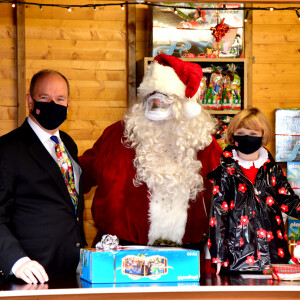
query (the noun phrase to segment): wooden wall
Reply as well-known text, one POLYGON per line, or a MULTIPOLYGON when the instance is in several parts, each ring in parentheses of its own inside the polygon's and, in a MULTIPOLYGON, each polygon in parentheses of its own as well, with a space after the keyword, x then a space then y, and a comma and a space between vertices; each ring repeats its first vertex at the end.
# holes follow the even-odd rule
MULTIPOLYGON (((252 105, 258 107, 265 113, 272 124, 273 129, 275 130, 275 109, 280 108, 300 108, 300 74, 299 70, 300 66, 300 22, 295 11, 277 11, 269 12, 257 11, 253 13, 253 40, 252 51, 254 63, 252 65, 252 105)), ((275 152, 274 135, 269 147, 273 155, 275 152)), ((272 6, 280 8, 290 6, 296 6, 300 7, 300 5, 281 4, 272 6)), ((262 7, 268 5, 259 5, 262 7)))
MULTIPOLYGON (((71 90, 71 105, 67 121, 62 128, 72 136, 78 145, 80 154, 91 146, 107 126, 122 118, 127 106, 127 76, 126 57, 127 53, 126 36, 126 13, 119 6, 99 8, 75 8, 70 14, 66 9, 58 8, 27 6, 25 10, 26 90, 28 90, 30 79, 34 73, 41 69, 48 68, 55 69, 63 73, 70 80, 71 90)), ((250 13, 247 32, 247 53, 250 63, 253 59, 249 76, 251 77, 250 96, 249 102, 263 110, 274 126, 274 109, 279 108, 300 107, 300 68, 300 23, 294 11, 258 11, 250 13)), ((0 4, 0 118, 1 122, 0 136, 17 127, 16 62, 16 50, 15 41, 16 35, 14 11, 9 4, 0 4)), ((136 5, 136 60, 141 60, 148 53, 147 44, 148 8, 144 5, 136 5)), ((86 197, 85 228, 89 246, 96 232, 90 210, 93 190, 86 197)), ((82 5, 91 1, 85 0, 72 0, 72 4, 82 5)), ((274 155, 274 138, 269 147, 274 155)), ((50 0, 42 3, 62 3, 58 0, 50 0)), ((296 5, 282 4, 275 7, 295 6, 296 5)))
POLYGON ((16 128, 17 124, 17 111, 16 76, 16 69, 15 65, 16 49, 15 43, 16 39, 16 29, 14 25, 15 21, 13 12, 10 5, 4 4, 0 6, 0 78, 0 118, 1 122, 0 131, 0 136, 16 128))

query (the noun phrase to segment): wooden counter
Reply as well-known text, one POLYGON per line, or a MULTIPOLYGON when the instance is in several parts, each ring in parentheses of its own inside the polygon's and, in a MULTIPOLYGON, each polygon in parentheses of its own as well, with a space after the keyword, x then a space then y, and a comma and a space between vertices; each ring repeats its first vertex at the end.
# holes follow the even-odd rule
POLYGON ((37 300, 60 299, 69 300, 85 299, 89 300, 100 299, 190 299, 237 299, 241 300, 252 299, 300 299, 300 281, 274 281, 268 276, 257 275, 257 279, 249 275, 225 275, 217 276, 209 274, 207 275, 201 275, 200 283, 173 283, 158 284, 160 283, 146 284, 140 283, 117 285, 110 285, 90 284, 78 278, 72 281, 49 282, 48 284, 32 285, 14 282, 4 283, 0 284, 0 298, 4 297, 11 300, 16 299, 20 300, 33 299, 37 300))

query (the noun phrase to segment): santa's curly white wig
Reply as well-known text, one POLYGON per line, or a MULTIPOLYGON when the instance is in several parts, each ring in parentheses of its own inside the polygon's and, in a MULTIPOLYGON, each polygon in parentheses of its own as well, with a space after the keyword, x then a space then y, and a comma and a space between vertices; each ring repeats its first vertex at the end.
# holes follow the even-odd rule
POLYGON ((202 109, 200 115, 195 118, 189 119, 184 115, 183 110, 184 100, 174 95, 168 99, 173 102, 172 108, 174 114, 166 120, 160 121, 151 121, 145 117, 145 95, 139 95, 140 99, 140 103, 132 106, 124 117, 125 125, 125 146, 134 148, 136 152, 134 163, 137 172, 134 181, 134 185, 139 185, 145 182, 148 188, 150 201, 149 218, 150 223, 149 238, 149 244, 152 244, 158 238, 169 239, 180 244, 184 235, 187 218, 187 212, 189 200, 195 200, 197 195, 203 188, 203 179, 200 173, 202 164, 197 158, 197 152, 203 149, 211 143, 215 124, 208 112, 202 109))

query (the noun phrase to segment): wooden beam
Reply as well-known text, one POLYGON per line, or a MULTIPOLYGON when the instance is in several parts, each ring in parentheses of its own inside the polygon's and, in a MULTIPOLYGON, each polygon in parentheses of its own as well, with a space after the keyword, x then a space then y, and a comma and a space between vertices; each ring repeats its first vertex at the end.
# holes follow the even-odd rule
POLYGON ((127 77, 127 84, 128 88, 127 92, 128 106, 130 106, 136 102, 136 9, 135 5, 129 5, 126 7, 126 11, 127 39, 127 72, 128 76, 127 77))
POLYGON ((21 4, 22 5, 17 5, 16 10, 16 57, 17 62, 16 66, 17 70, 17 96, 18 118, 18 127, 23 123, 26 116, 26 68, 25 45, 25 5, 21 4))
MULTIPOLYGON (((252 107, 252 65, 255 61, 253 55, 253 12, 249 11, 247 22, 243 23, 245 24, 244 31, 244 46, 243 44, 244 52, 244 57, 247 58, 247 86, 244 88, 247 88, 246 94, 247 100, 247 107, 252 107)), ((254 5, 247 5, 245 6, 250 8, 254 5)))

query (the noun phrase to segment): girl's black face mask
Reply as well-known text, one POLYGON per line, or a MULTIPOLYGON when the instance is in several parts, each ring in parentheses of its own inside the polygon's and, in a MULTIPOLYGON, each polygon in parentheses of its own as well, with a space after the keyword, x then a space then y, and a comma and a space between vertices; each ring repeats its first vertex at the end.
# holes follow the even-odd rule
POLYGON ((33 99, 34 105, 33 111, 31 113, 39 123, 42 127, 48 130, 52 130, 57 128, 66 120, 67 114, 67 106, 60 105, 55 103, 54 101, 48 102, 39 102, 33 99))
POLYGON ((241 136, 239 136, 233 135, 234 141, 237 142, 238 145, 236 145, 237 150, 242 153, 245 154, 250 154, 255 152, 261 147, 262 141, 262 137, 252 136, 247 135, 241 136))

